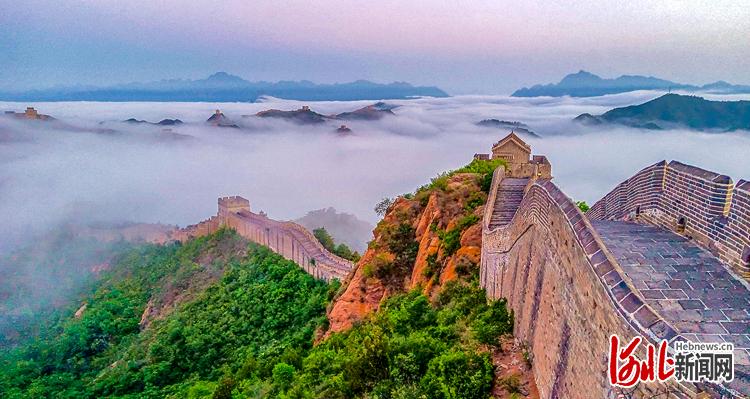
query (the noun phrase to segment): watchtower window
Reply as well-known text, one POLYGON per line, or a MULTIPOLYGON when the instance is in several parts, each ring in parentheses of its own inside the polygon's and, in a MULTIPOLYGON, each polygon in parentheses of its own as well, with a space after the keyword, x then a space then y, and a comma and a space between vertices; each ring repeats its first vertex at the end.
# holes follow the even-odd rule
POLYGON ((741 258, 744 265, 746 267, 750 268, 750 245, 744 247, 743 253, 741 258))
POLYGON ((637 206, 635 212, 636 216, 639 216, 641 213, 641 206, 639 206, 641 205, 637 206))

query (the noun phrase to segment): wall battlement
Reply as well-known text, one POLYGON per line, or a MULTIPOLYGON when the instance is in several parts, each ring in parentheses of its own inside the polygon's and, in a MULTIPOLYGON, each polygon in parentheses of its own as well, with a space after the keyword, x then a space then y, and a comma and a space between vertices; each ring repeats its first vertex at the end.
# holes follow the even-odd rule
POLYGON ((310 232, 303 227, 293 222, 283 222, 270 219, 262 213, 258 214, 251 212, 248 199, 237 196, 218 198, 218 214, 200 223, 177 230, 172 234, 172 238, 178 241, 184 241, 191 238, 210 234, 225 226, 235 229, 242 236, 253 242, 269 247, 273 251, 298 264, 307 272, 317 278, 327 281, 334 278, 342 280, 353 270, 354 264, 327 251, 310 232))
POLYGON ((750 278, 750 183, 742 179, 735 185, 730 177, 675 161, 661 161, 642 170, 618 186, 591 207, 587 214, 590 219, 611 220, 628 219, 657 225, 691 238, 714 254, 745 278, 750 278))

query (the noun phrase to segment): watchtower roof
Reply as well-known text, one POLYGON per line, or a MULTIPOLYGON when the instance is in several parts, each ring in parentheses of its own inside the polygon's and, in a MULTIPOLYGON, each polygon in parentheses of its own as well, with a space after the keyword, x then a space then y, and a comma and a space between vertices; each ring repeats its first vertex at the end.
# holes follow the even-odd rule
POLYGON ((511 132, 505 137, 493 145, 493 149, 497 147, 503 146, 509 143, 512 143, 518 146, 531 153, 531 147, 518 136, 513 132, 511 132))

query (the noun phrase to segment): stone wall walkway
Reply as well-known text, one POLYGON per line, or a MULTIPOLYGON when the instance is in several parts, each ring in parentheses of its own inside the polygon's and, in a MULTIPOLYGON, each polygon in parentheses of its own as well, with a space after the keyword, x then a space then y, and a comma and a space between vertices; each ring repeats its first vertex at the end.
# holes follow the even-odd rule
POLYGON ((529 178, 504 178, 498 186, 492 215, 489 227, 491 229, 509 224, 516 212, 524 196, 524 190, 529 181, 529 178))
POLYGON ((732 342, 735 346, 735 380, 730 386, 743 392, 750 392, 750 291, 745 283, 729 272, 718 259, 689 240, 663 228, 623 221, 590 221, 608 247, 648 304, 669 322, 688 340, 704 342, 732 342))

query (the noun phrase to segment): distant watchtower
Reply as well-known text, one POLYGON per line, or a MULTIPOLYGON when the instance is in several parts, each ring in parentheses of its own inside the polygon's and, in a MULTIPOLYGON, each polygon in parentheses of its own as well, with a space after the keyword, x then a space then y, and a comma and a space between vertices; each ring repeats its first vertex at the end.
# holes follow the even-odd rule
POLYGON ((513 132, 512 132, 492 146, 492 154, 475 154, 474 159, 482 160, 495 159, 501 159, 507 162, 507 167, 506 176, 523 178, 530 177, 534 177, 547 179, 551 178, 551 165, 545 156, 541 155, 531 155, 531 147, 513 132))
POLYGON ((223 197, 218 199, 219 216, 225 216, 231 213, 237 213, 241 211, 250 211, 250 204, 248 200, 244 198, 237 196, 232 196, 230 197, 223 197))
POLYGON ((40 119, 38 112, 35 108, 31 107, 27 107, 25 112, 24 113, 25 118, 28 119, 40 119))

